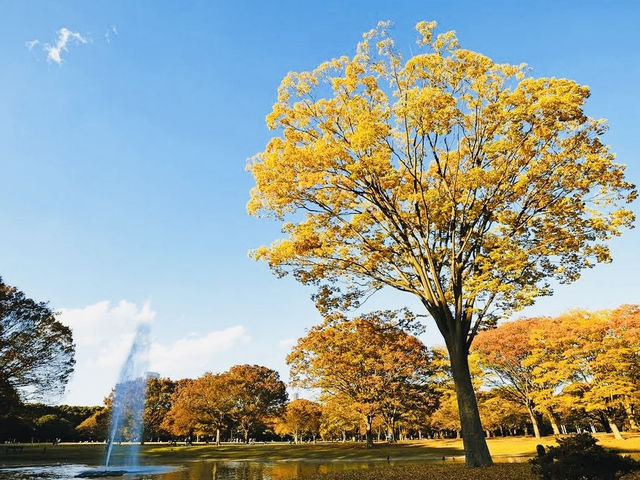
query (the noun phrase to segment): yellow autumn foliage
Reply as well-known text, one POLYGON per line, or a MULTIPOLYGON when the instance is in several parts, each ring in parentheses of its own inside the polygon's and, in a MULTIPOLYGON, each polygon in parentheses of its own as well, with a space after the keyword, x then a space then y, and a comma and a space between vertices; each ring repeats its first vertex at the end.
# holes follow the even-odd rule
POLYGON ((389 23, 381 22, 377 28, 365 33, 354 56, 333 59, 308 72, 289 73, 280 84, 277 101, 266 122, 277 134, 248 166, 256 181, 248 206, 250 214, 292 218, 285 231, 286 239, 253 251, 252 257, 266 261, 279 272, 293 271, 302 282, 358 278, 373 289, 386 285, 418 295, 444 332, 457 323, 465 336, 494 311, 503 315, 531 303, 537 296, 549 294, 548 278, 573 282, 584 268, 611 258, 605 241, 632 225, 633 213, 623 205, 636 197, 635 188, 624 179, 624 169, 601 139, 607 123, 589 117, 582 110, 590 93, 588 87, 564 78, 531 78, 525 65, 498 64, 484 55, 459 47, 454 31, 435 35, 435 22, 421 22, 416 26, 422 51, 405 61, 388 33, 389 23))
POLYGON ((449 351, 458 397, 469 463, 482 466, 490 464, 465 357, 478 330, 550 293, 550 281, 575 282, 583 269, 611 260, 607 241, 633 225, 634 215, 627 206, 638 194, 602 138, 607 128, 605 121, 589 117, 584 111, 590 88, 566 78, 532 78, 526 65, 500 64, 479 53, 461 48, 454 32, 435 33, 436 22, 417 23, 419 52, 405 60, 389 34, 389 22, 383 22, 364 35, 353 56, 333 59, 308 72, 288 73, 279 87, 277 101, 266 120, 275 135, 247 167, 256 181, 247 207, 250 214, 289 221, 282 239, 252 252, 252 258, 265 261, 279 274, 293 273, 299 281, 319 286, 318 304, 321 308, 352 306, 375 291, 387 286, 417 296, 442 333, 449 351))

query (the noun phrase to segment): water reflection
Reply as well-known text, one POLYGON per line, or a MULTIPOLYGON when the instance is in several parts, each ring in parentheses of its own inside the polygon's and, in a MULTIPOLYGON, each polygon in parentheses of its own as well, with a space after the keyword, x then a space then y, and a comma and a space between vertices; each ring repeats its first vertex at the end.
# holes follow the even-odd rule
MULTIPOLYGON (((373 468, 382 463, 378 462, 311 462, 289 461, 266 462, 244 461, 194 461, 179 465, 175 465, 176 469, 167 473, 157 474, 125 475, 124 479, 167 480, 292 480, 316 473, 326 473, 338 471, 373 468)), ((33 480, 37 479, 56 480, 68 480, 73 479, 82 472, 87 470, 87 465, 51 465, 53 466, 21 467, 0 469, 0 480, 33 480)))
POLYGON ((163 475, 161 480, 292 480, 309 475, 319 473, 327 473, 336 471, 373 468, 376 464, 375 462, 364 463, 360 462, 334 462, 330 463, 310 462, 289 462, 285 461, 275 462, 248 462, 244 461, 224 462, 194 462, 184 465, 182 469, 163 475))
MULTIPOLYGON (((317 461, 313 460, 303 461, 288 461, 284 460, 259 462, 260 461, 204 461, 187 461, 181 464, 168 465, 176 469, 166 473, 155 474, 127 475, 123 477, 114 477, 126 480, 293 480, 316 474, 323 474, 340 471, 376 468, 387 464, 387 460, 375 461, 317 461)), ((12 467, 0 468, 0 480, 74 480, 78 474, 89 469, 94 469, 98 467, 82 464, 55 465, 31 467, 12 467)), ((464 456, 448 457, 443 462, 442 457, 421 458, 423 460, 411 459, 391 461, 392 465, 405 465, 431 463, 451 463, 464 461, 464 456)), ((525 456, 504 456, 498 455, 493 458, 498 462, 525 462, 531 457, 525 456)), ((640 452, 634 452, 627 455, 640 461, 640 452)), ((104 480, 114 480, 113 476, 104 480)))

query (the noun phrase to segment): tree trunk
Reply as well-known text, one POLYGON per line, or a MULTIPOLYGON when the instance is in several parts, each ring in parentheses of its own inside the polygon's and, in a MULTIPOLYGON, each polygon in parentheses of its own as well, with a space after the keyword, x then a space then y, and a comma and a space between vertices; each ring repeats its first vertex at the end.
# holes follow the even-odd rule
POLYGON ((216 445, 220 445, 220 430, 218 427, 216 430, 216 445))
POLYGON ((611 430, 607 420, 606 416, 603 411, 598 411, 597 414, 600 422, 603 427, 605 433, 611 433, 611 430))
POLYGON ((610 416, 606 415, 606 419, 609 426, 616 440, 623 440, 623 438, 617 426, 613 421, 610 416))
POLYGON ((388 424, 388 433, 389 437, 388 439, 390 443, 396 443, 395 421, 395 420, 396 419, 391 419, 388 424))
POLYGON ((367 415, 366 420, 366 444, 367 448, 372 448, 374 443, 373 439, 372 424, 373 419, 371 416, 367 415))
POLYGON ((527 408, 533 428, 535 438, 541 438, 538 422, 537 418, 534 411, 533 410, 529 405, 527 408))
POLYGON ((463 442, 465 453, 465 462, 468 467, 479 467, 492 465, 492 460, 488 449, 481 422, 475 394, 471 380, 468 362, 468 353, 465 345, 457 345, 447 342, 451 363, 451 367, 457 398, 461 427, 463 431, 463 442))
POLYGON ((633 410, 630 402, 628 397, 626 395, 623 402, 623 404, 627 418, 629 422, 630 430, 635 431, 639 430, 638 429, 638 425, 635 419, 633 410))
POLYGON ((347 439, 346 432, 345 430, 342 430, 342 442, 345 443, 347 439))
POLYGON ((548 410, 547 413, 553 432, 554 435, 560 435, 560 430, 557 423, 554 413, 550 410, 548 410))
POLYGON ((244 438, 245 444, 248 444, 249 442, 249 431, 247 427, 244 432, 244 438))

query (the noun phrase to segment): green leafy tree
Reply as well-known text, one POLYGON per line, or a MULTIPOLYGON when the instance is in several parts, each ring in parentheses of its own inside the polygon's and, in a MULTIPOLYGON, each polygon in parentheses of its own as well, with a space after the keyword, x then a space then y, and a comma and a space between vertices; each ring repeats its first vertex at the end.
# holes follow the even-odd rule
POLYGON ((66 440, 71 440, 75 435, 75 430, 71 422, 54 414, 49 414, 38 418, 35 422, 35 434, 41 439, 48 441, 56 441, 57 439, 66 440))
POLYGON ((13 402, 17 393, 22 400, 46 399, 50 400, 63 392, 73 370, 75 349, 71 330, 57 320, 54 313, 46 303, 32 300, 19 290, 4 283, 0 276, 0 396, 13 402))

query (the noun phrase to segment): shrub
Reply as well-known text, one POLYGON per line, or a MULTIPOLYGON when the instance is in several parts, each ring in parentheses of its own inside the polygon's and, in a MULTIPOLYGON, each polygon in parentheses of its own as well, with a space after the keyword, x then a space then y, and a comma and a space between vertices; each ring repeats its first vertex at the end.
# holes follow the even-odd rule
POLYGON ((640 469, 640 463, 628 457, 624 457, 614 452, 607 451, 601 446, 596 444, 597 440, 589 434, 583 433, 558 440, 559 446, 550 447, 546 453, 540 445, 538 449, 538 457, 531 460, 533 473, 545 480, 612 480, 625 473, 640 469))

